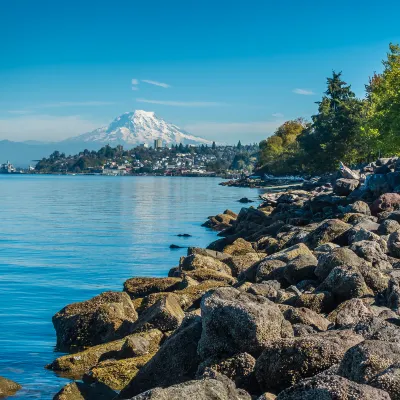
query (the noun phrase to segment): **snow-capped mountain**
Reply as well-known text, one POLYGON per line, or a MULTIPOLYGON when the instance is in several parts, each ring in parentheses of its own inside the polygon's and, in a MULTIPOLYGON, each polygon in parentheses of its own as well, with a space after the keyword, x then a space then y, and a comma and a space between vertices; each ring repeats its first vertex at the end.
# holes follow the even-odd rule
POLYGON ((199 145, 213 143, 208 140, 191 135, 177 126, 169 123, 163 119, 155 115, 155 113, 141 110, 137 110, 133 112, 127 112, 118 117, 107 126, 99 128, 91 132, 83 134, 67 140, 69 142, 73 141, 78 142, 95 143, 108 144, 111 146, 122 145, 126 147, 131 147, 142 144, 153 145, 155 139, 161 139, 164 145, 180 144, 199 145))

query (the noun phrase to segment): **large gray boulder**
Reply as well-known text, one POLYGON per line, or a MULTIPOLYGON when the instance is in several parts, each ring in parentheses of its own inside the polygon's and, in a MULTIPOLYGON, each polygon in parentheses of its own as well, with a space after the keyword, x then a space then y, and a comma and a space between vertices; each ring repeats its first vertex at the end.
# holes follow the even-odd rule
POLYGON ((346 207, 346 211, 350 213, 357 213, 364 214, 368 216, 372 215, 368 204, 362 201, 358 200, 346 207))
POLYGON ((391 400, 400 400, 400 362, 389 367, 380 373, 370 380, 370 385, 374 387, 379 388, 386 391, 390 396, 391 400))
POLYGON ((400 307, 400 278, 398 277, 393 277, 389 280, 388 287, 386 293, 386 303, 388 307, 397 312, 399 311, 400 307))
POLYGON ((340 196, 347 196, 358 187, 359 183, 359 180, 355 179, 349 179, 341 178, 336 180, 334 187, 334 193, 340 196))
POLYGON ((286 283, 284 276, 284 272, 286 265, 286 263, 280 260, 273 259, 273 260, 269 259, 265 259, 258 264, 255 270, 255 276, 254 281, 259 282, 273 280, 277 280, 281 282, 286 283))
POLYGON ((127 293, 121 292, 105 292, 89 300, 83 302, 70 304, 54 315, 52 320, 57 336, 57 346, 60 348, 69 348, 73 346, 83 347, 87 346, 91 346, 122 338, 132 332, 134 324, 138 317, 133 304, 127 293))
POLYGON ((289 262, 284 269, 283 274, 284 277, 289 283, 294 285, 301 281, 309 279, 315 279, 314 271, 316 266, 318 262, 317 258, 313 255, 305 254, 301 254, 289 262))
POLYGON ((375 200, 371 206, 371 210, 374 215, 384 211, 388 212, 398 210, 400 209, 400 194, 396 193, 384 193, 376 200, 375 200))
POLYGON ((262 390, 269 391, 281 390, 286 388, 304 378, 310 377, 329 368, 335 364, 339 363, 347 350, 360 342, 363 338, 351 331, 342 330, 344 331, 330 331, 297 338, 285 339, 270 341, 261 355, 257 360, 255 370, 256 377, 262 390))
POLYGON ((163 332, 175 330, 181 323, 185 315, 179 303, 176 298, 172 293, 168 293, 157 301, 140 315, 139 319, 134 325, 133 330, 137 332, 142 331, 146 331, 152 329, 158 329, 163 332))
POLYGON ((246 280, 252 282, 261 282, 265 280, 285 280, 283 276, 284 267, 290 262, 300 256, 310 257, 314 257, 312 253, 306 245, 302 243, 299 243, 280 251, 270 255, 264 258, 240 274, 239 280, 246 280))
POLYGON ((348 231, 348 238, 349 244, 352 244, 356 242, 365 241, 369 241, 376 242, 381 247, 383 252, 387 252, 387 244, 385 240, 383 238, 376 234, 370 231, 363 228, 356 228, 356 227, 348 231))
POLYGON ((296 307, 305 307, 310 309, 318 313, 328 313, 332 311, 335 306, 335 302, 333 296, 330 292, 324 291, 326 292, 308 293, 303 293, 297 296, 291 297, 284 303, 296 307))
POLYGON ((353 251, 360 257, 367 261, 368 261, 375 265, 380 269, 386 268, 387 269, 391 269, 391 265, 388 262, 388 258, 380 243, 372 241, 367 240, 358 241, 353 243, 350 248, 353 251))
POLYGON ((400 331, 399 327, 381 318, 372 316, 365 316, 352 328, 356 333, 362 335, 365 339, 370 340, 377 340, 385 342, 400 343, 400 331))
POLYGON ((314 377, 303 380, 278 394, 277 400, 390 400, 391 398, 388 393, 370 386, 356 383, 337 375, 327 375, 319 374, 314 377))
POLYGON ((348 328, 354 326, 367 317, 371 317, 374 315, 373 311, 369 305, 361 299, 357 298, 353 298, 340 304, 337 308, 328 315, 327 319, 334 323, 336 328, 348 328))
POLYGON ((305 240, 305 244, 311 249, 313 249, 323 244, 331 242, 341 241, 340 239, 346 231, 347 232, 353 226, 337 219, 328 219, 321 223, 318 228, 309 233, 305 240))
POLYGON ((243 390, 236 388, 233 382, 228 379, 205 379, 203 380, 194 380, 168 387, 164 389, 160 388, 153 389, 133 397, 129 400, 183 400, 187 399, 204 400, 251 400, 251 396, 243 390))
POLYGON ((202 299, 201 308, 203 330, 198 349, 200 356, 204 360, 210 357, 227 356, 242 352, 247 352, 253 355, 258 355, 270 340, 294 335, 290 324, 284 318, 277 305, 263 297, 241 292, 232 288, 220 288, 206 294, 202 299))
POLYGON ((362 263, 362 259, 355 254, 356 253, 348 248, 342 247, 334 249, 330 252, 321 255, 318 260, 318 264, 314 271, 316 276, 322 281, 327 278, 331 271, 336 267, 345 265, 354 266, 358 267, 362 263))
POLYGON ((319 291, 328 291, 332 293, 337 302, 341 302, 353 298, 368 296, 373 294, 372 290, 367 285, 362 274, 357 267, 348 265, 343 265, 334 268, 327 277, 317 289, 319 291))
POLYGON ((389 253, 392 257, 399 258, 400 258, 400 231, 394 231, 396 232, 391 233, 388 240, 388 249, 389 253))
POLYGON ((380 224, 380 225, 378 229, 378 234, 383 235, 389 235, 394 232, 399 231, 400 231, 400 225, 397 221, 389 219, 385 220, 380 224))
POLYGON ((254 357, 247 353, 240 353, 229 358, 220 360, 212 358, 205 360, 199 367, 197 373, 197 378, 203 378, 215 373, 216 372, 226 376, 235 383, 236 387, 242 388, 251 393, 258 392, 258 386, 255 379, 254 373, 254 369, 256 361, 254 357))
POLYGON ((165 387, 190 380, 194 378, 200 361, 197 354, 197 348, 202 329, 201 318, 190 315, 183 321, 181 325, 162 345, 158 351, 150 361, 143 367, 139 371, 133 379, 121 392, 119 398, 124 399, 128 399, 150 389, 157 387, 165 387))
POLYGON ((304 307, 297 308, 288 306, 281 306, 281 310, 284 307, 283 314, 286 320, 287 320, 292 324, 300 324, 307 325, 311 327, 316 331, 326 331, 332 323, 326 318, 319 314, 314 311, 304 307))
POLYGON ((367 340, 349 349, 344 356, 339 367, 339 374, 344 377, 358 383, 368 384, 374 377, 384 371, 393 364, 400 362, 400 343, 393 343, 376 340, 367 340))

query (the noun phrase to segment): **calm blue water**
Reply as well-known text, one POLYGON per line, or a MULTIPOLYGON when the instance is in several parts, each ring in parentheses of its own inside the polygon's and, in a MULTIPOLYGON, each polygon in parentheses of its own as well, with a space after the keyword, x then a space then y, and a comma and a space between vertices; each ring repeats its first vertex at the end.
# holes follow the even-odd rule
POLYGON ((60 354, 54 352, 55 336, 51 321, 51 316, 68 303, 85 300, 105 290, 121 290, 124 280, 133 276, 165 276, 170 268, 177 265, 180 256, 185 254, 185 249, 169 250, 172 243, 184 246, 205 246, 215 239, 215 233, 200 226, 208 217, 229 208, 237 212, 242 206, 236 201, 244 196, 256 199, 259 191, 253 189, 220 187, 216 178, 121 177, 59 176, 15 176, 0 175, 0 375, 15 380, 24 386, 15 399, 50 399, 67 381, 44 369, 44 366, 60 354), (192 238, 178 238, 178 233, 190 233, 192 238))

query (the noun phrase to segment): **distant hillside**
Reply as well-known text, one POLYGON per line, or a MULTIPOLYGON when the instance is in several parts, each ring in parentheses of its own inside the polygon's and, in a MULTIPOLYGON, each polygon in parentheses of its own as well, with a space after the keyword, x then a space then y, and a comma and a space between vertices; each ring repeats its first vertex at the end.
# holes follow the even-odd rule
POLYGON ((25 167, 36 164, 35 160, 39 160, 45 157, 47 157, 56 150, 69 154, 75 154, 87 148, 89 150, 98 150, 103 146, 98 143, 93 143, 71 142, 72 143, 61 142, 47 143, 43 144, 39 142, 35 144, 23 142, 15 142, 7 140, 2 140, 0 143, 0 163, 6 162, 8 160, 17 167, 25 167))

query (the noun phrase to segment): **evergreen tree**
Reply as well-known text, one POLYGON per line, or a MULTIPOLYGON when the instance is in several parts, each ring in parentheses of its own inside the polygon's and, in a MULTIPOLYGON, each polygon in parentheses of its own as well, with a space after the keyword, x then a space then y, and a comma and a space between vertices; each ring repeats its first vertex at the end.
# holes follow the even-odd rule
POLYGON ((237 149, 240 151, 242 149, 242 145, 240 139, 237 145, 237 149))
POLYGON ((304 152, 304 163, 308 165, 308 169, 318 172, 332 171, 336 170, 340 161, 350 164, 358 160, 359 154, 356 148, 356 143, 359 137, 361 126, 363 103, 359 100, 355 98, 355 94, 351 91, 351 87, 344 82, 341 78, 342 73, 337 73, 333 71, 332 78, 327 78, 327 89, 324 96, 319 103, 318 114, 312 116, 312 123, 303 133, 299 138, 301 147, 304 152))

